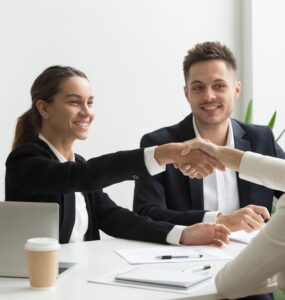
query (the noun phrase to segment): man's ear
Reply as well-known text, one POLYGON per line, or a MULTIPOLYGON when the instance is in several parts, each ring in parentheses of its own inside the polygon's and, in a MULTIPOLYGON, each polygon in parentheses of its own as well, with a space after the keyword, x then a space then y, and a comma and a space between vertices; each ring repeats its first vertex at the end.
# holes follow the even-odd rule
POLYGON ((39 112, 43 119, 48 120, 50 116, 49 115, 48 107, 48 103, 45 101, 41 99, 36 102, 36 106, 39 112))
POLYGON ((236 84, 235 89, 235 100, 237 100, 240 94, 241 90, 241 83, 239 80, 236 84))
POLYGON ((189 104, 190 104, 189 95, 189 88, 188 90, 187 85, 185 85, 184 88, 184 94, 189 104))
POLYGON ((185 97, 187 97, 188 91, 187 90, 187 86, 185 84, 184 89, 184 93, 185 97))

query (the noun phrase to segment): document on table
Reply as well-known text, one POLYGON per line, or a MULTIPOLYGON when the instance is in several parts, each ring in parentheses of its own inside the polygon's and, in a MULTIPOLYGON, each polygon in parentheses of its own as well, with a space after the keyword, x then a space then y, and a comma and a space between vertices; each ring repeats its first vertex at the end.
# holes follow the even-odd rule
POLYGON ((130 264, 141 264, 164 263, 194 261, 223 260, 229 260, 233 258, 231 256, 221 249, 213 246, 166 246, 162 247, 141 248, 127 249, 119 249, 114 251, 123 258, 130 264), (163 259, 160 257, 174 257, 169 259, 163 259))
POLYGON ((93 283, 97 283, 129 287, 147 289, 185 294, 189 295, 194 293, 199 290, 211 287, 212 290, 216 290, 215 289, 214 279, 206 273, 201 276, 201 274, 195 274, 194 277, 192 272, 189 273, 185 273, 181 271, 173 270, 159 269, 155 269, 144 267, 133 267, 118 271, 102 276, 88 280, 88 282, 93 283), (167 280, 171 279, 177 282, 179 281, 183 282, 184 279, 177 278, 179 273, 183 276, 187 274, 186 276, 189 276, 188 281, 189 282, 195 278, 197 282, 191 286, 187 287, 181 287, 172 285, 160 284, 151 282, 143 282, 126 280, 119 279, 125 276, 126 279, 128 273, 133 276, 143 276, 143 278, 149 279, 156 280, 158 275, 167 280), (168 274, 168 279, 165 275, 168 274), (192 279, 189 279, 191 275, 192 279))
POLYGON ((154 268, 138 267, 131 270, 121 274, 115 275, 115 280, 149 283, 161 285, 174 286, 176 287, 187 288, 195 285, 211 278, 211 276, 207 274, 202 274, 187 272, 183 272, 175 270, 169 270, 154 268))
MULTIPOLYGON (((245 232, 247 231, 242 230, 234 232, 231 232, 230 236, 230 240, 246 244, 249 244, 253 238, 255 238, 261 230, 259 229, 257 230, 255 230, 249 233, 245 232)), ((267 225, 264 224, 262 228, 263 228, 267 225)))

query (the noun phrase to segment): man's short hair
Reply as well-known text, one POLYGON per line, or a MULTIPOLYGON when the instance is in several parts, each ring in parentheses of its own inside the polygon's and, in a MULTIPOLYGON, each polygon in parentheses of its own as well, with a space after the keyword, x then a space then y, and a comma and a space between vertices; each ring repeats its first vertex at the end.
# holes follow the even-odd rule
POLYGON ((233 54, 231 50, 225 45, 221 44, 218 40, 214 42, 209 42, 199 43, 189 50, 188 50, 187 54, 184 59, 183 64, 183 69, 185 81, 186 81, 189 74, 190 69, 193 64, 198 62, 207 60, 216 59, 224 61, 227 65, 229 67, 236 71, 237 69, 236 59, 233 54))

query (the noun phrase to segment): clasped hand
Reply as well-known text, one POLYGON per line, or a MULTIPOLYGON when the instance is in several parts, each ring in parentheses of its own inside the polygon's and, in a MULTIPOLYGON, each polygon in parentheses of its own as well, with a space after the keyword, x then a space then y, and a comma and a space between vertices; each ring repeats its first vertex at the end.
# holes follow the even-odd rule
POLYGON ((210 154, 214 154, 216 150, 215 145, 208 141, 200 138, 197 138, 181 143, 182 152, 178 155, 174 164, 174 167, 178 169, 186 176, 191 178, 195 178, 200 179, 209 175, 216 169, 223 171, 225 170, 225 166, 220 162, 211 156, 210 154))

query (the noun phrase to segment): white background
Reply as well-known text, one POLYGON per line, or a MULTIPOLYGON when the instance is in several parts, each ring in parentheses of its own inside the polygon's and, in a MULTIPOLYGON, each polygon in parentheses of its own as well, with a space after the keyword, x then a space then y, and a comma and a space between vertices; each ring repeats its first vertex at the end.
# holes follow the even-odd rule
MULTIPOLYGON (((237 118, 242 119, 245 104, 254 95, 256 119, 261 124, 266 123, 275 108, 280 112, 277 122, 282 128, 281 104, 284 97, 282 87, 282 50, 269 59, 266 47, 270 46, 272 51, 277 50, 276 44, 269 45, 273 30, 276 41, 284 44, 281 20, 275 19, 274 13, 281 11, 282 1, 272 0, 253 0, 254 13, 251 13, 251 0, 72 0, 0 0, 1 71, 0 76, 1 96, 0 197, 4 199, 5 160, 10 151, 17 117, 30 107, 29 89, 33 81, 46 67, 56 64, 71 65, 85 72, 91 81, 95 97, 95 119, 88 141, 78 142, 75 146, 76 151, 87 158, 114 151, 138 147, 141 136, 145 133, 161 127, 176 123, 186 116, 190 111, 183 94, 183 80, 182 63, 188 49, 192 47, 198 42, 218 40, 228 45, 237 57, 240 69, 239 76, 244 85, 244 96, 239 101, 234 114, 237 118), (276 11, 270 14, 271 23, 263 17, 274 7, 276 2, 276 11), (262 9, 258 10, 261 2, 262 9)), ((131 208, 132 202, 133 183, 125 182, 105 189, 118 204, 131 208)))

